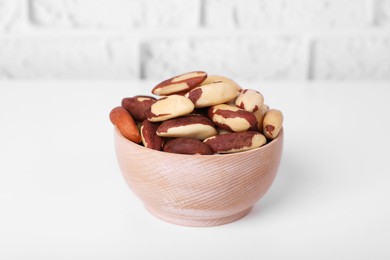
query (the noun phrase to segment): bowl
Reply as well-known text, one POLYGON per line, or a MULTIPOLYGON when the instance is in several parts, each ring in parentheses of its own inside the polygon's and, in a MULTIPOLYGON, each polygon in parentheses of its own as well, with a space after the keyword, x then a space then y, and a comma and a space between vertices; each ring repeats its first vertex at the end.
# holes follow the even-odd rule
POLYGON ((205 227, 226 224, 237 220, 248 214, 256 202, 264 196, 274 181, 281 160, 283 144, 283 128, 277 138, 263 146, 258 148, 242 152, 227 154, 201 155, 188 155, 163 152, 150 149, 134 143, 122 136, 116 127, 114 130, 114 139, 116 155, 119 167, 128 186, 142 201, 149 212, 160 219, 179 225, 205 227))

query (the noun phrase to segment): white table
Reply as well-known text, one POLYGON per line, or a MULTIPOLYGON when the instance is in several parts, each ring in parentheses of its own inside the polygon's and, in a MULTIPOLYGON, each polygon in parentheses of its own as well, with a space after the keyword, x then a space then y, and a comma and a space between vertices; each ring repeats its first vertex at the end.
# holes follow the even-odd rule
POLYGON ((150 215, 124 182, 117 165, 113 148, 112 127, 108 117, 110 109, 118 105, 123 97, 148 93, 155 82, 93 82, 83 81, 50 82, 0 82, 0 259, 8 260, 19 259, 171 259, 390 259, 390 83, 247 83, 244 87, 255 88, 263 92, 267 104, 285 112, 285 147, 281 166, 273 186, 248 216, 231 224, 209 228, 195 228, 178 226, 164 222, 150 215))

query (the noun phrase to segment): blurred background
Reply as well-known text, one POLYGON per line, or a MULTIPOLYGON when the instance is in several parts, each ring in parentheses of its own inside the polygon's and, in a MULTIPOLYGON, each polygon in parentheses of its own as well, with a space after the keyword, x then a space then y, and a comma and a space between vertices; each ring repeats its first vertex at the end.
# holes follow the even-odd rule
POLYGON ((191 70, 204 70, 214 74, 221 74, 236 79, 253 80, 310 81, 390 81, 390 0, 159 0, 0 0, 0 79, 7 80, 36 79, 93 79, 160 80, 191 70))

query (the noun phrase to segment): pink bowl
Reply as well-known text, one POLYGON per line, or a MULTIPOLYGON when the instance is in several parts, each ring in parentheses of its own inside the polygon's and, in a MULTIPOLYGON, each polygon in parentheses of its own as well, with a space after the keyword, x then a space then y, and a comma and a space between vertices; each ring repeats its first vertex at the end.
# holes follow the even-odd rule
POLYGON ((148 210, 157 217, 174 224, 189 226, 215 226, 229 223, 239 219, 248 214, 255 203, 265 194, 272 184, 278 170, 281 158, 283 145, 283 129, 278 137, 271 142, 259 148, 243 152, 219 155, 186 155, 169 153, 157 151, 143 147, 128 140, 115 128, 114 133, 115 149, 119 166, 126 182, 132 191, 141 199, 148 210))

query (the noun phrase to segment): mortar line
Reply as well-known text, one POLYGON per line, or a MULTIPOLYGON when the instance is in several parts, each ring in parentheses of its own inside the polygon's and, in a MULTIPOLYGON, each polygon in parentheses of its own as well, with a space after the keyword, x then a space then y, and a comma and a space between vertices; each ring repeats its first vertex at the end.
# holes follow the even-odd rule
POLYGON ((378 18, 379 10, 379 2, 376 0, 367 0, 366 4, 367 6, 367 21, 370 27, 371 26, 375 26, 373 27, 380 25, 380 22, 378 18))
POLYGON ((202 28, 206 27, 206 13, 205 15, 206 7, 206 0, 199 0, 199 27, 202 28))
POLYGON ((312 81, 314 80, 314 76, 315 68, 314 70, 315 60, 315 42, 313 37, 309 36, 307 39, 307 72, 306 76, 308 81, 312 81))

